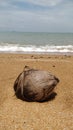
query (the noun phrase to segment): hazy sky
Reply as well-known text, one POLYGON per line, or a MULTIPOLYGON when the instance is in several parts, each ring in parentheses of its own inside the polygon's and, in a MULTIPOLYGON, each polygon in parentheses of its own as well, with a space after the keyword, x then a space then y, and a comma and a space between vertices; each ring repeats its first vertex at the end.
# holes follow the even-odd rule
POLYGON ((7 31, 5 30, 12 31, 16 31, 33 32, 73 32, 73 0, 0 0, 0 31, 7 31))

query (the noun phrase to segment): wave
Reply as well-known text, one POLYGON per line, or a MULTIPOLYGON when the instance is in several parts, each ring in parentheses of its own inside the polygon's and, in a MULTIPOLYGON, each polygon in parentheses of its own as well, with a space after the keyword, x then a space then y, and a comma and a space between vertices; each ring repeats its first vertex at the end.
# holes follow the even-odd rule
POLYGON ((5 43, 3 44, 4 43, 0 44, 0 53, 6 52, 9 53, 73 53, 73 45, 62 45, 64 46, 60 45, 61 46, 57 45, 59 46, 52 45, 54 46, 49 45, 43 46, 27 45, 12 44, 5 43))

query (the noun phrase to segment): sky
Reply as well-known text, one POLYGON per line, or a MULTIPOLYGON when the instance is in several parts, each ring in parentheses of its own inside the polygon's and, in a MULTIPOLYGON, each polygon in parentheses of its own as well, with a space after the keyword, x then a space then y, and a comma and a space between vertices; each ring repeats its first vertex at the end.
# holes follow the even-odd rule
POLYGON ((73 32, 73 0, 0 0, 0 31, 11 31, 28 32, 73 32))

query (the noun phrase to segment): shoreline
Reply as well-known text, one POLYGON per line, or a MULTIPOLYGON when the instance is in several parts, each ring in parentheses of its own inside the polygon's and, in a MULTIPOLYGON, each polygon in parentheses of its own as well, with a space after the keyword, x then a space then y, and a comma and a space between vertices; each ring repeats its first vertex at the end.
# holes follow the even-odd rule
POLYGON ((0 54, 8 54, 13 55, 11 54, 16 55, 14 54, 18 55, 16 54, 21 55, 60 55, 58 56, 63 55, 67 56, 65 55, 70 56, 68 55, 73 56, 73 52, 41 52, 43 53, 39 52, 0 52, 0 54))

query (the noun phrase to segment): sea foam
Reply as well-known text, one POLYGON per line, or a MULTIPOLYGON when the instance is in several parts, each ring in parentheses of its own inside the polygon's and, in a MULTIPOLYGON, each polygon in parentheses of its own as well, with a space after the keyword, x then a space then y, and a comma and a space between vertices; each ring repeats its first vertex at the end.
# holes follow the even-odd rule
POLYGON ((61 45, 56 46, 58 45, 54 46, 56 45, 46 45, 42 46, 28 45, 23 45, 15 44, 1 43, 0 46, 0 53, 4 53, 2 52, 6 53, 4 52, 9 53, 73 53, 73 45, 65 45, 67 46, 63 45, 65 46, 61 45))

